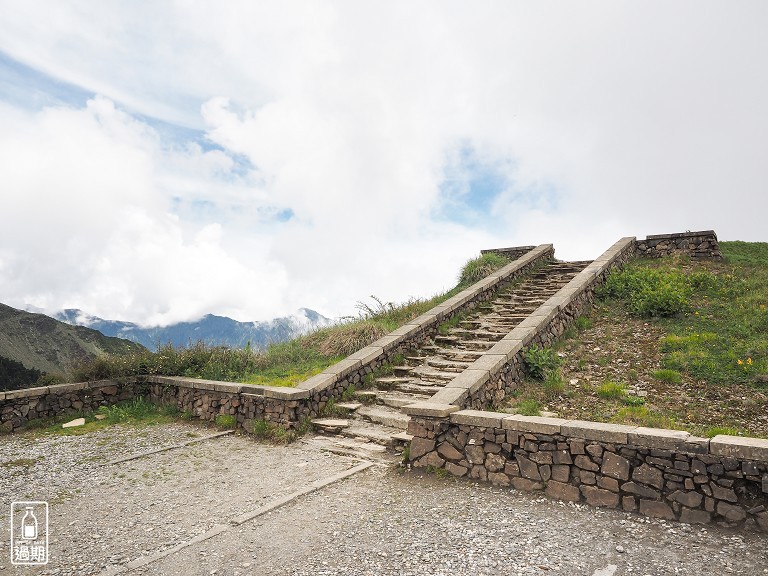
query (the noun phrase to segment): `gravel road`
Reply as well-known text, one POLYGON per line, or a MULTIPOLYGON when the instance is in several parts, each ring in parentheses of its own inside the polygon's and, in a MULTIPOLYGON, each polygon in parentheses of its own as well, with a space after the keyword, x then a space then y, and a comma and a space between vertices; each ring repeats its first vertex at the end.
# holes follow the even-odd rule
POLYGON ((515 491, 377 465, 313 492, 239 525, 232 525, 234 518, 296 492, 307 485, 344 472, 359 463, 318 450, 317 446, 299 443, 286 447, 263 445, 243 436, 225 436, 117 464, 102 465, 120 457, 201 437, 215 432, 187 423, 147 427, 111 427, 81 436, 46 436, 23 434, 0 437, 0 521, 6 527, 11 500, 44 499, 50 503, 50 562, 46 567, 24 569, 11 565, 8 538, 0 539, 0 576, 21 574, 74 575, 108 574, 190 576, 377 574, 485 574, 586 576, 768 574, 768 537, 763 533, 734 531, 720 526, 691 526, 551 500, 515 491), (167 555, 143 566, 129 569, 129 562, 165 551, 167 555), (175 545, 196 542, 169 554, 175 545))

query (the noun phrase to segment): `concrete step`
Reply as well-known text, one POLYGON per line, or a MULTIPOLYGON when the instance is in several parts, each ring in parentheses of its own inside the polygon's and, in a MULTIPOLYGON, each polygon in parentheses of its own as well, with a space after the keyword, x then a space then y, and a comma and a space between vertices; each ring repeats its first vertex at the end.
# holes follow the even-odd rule
POLYGON ((425 382, 437 383, 444 384, 452 380, 456 377, 456 372, 445 372, 428 368, 429 367, 419 367, 416 371, 415 369, 413 376, 418 379, 425 382))
POLYGON ((332 433, 338 433, 343 429, 350 426, 350 422, 348 419, 330 418, 317 418, 310 421, 315 429, 323 432, 332 433))
POLYGON ((452 335, 456 335, 464 339, 465 338, 470 341, 475 340, 482 340, 494 342, 502 338, 506 331, 503 333, 493 332, 482 329, 473 330, 459 329, 450 330, 452 335))
POLYGON ((364 422, 360 422, 353 426, 346 428, 342 431, 342 435, 347 437, 370 441, 383 446, 391 446, 395 441, 392 436, 402 433, 402 429, 385 426, 373 426, 364 422))
POLYGON ((386 465, 394 464, 397 460, 397 456, 386 449, 390 446, 400 446, 403 441, 392 439, 387 442, 379 442, 361 437, 323 436, 315 436, 304 439, 303 443, 308 446, 337 455, 356 459, 372 461, 386 465))
POLYGON ((437 351, 437 355, 447 360, 472 363, 483 355, 483 351, 474 351, 451 348, 442 348, 437 351))
POLYGON ((408 394, 423 395, 431 396, 441 390, 444 386, 429 385, 414 383, 402 383, 394 386, 392 390, 408 394))
POLYGON ((413 378, 403 377, 380 377, 382 378, 377 378, 374 383, 378 389, 388 390, 401 384, 405 384, 411 382, 413 378))
POLYGON ((375 400, 377 396, 377 392, 373 390, 358 390, 354 393, 354 397, 364 403, 372 401, 376 401, 375 400))
POLYGON ((463 340, 456 344, 457 347, 466 349, 471 350, 475 350, 484 351, 490 349, 496 343, 491 341, 483 340, 463 340))
POLYGON ((411 441, 413 437, 413 435, 409 434, 406 432, 400 432, 392 435, 392 439, 397 442, 400 442, 407 443, 411 441))
POLYGON ((414 369, 414 366, 405 366, 402 365, 398 366, 391 367, 395 377, 405 377, 410 375, 414 369))
POLYGON ((410 419, 406 414, 384 406, 367 406, 358 410, 355 414, 366 420, 393 428, 406 429, 410 419))
POLYGON ((352 437, 340 436, 333 437, 325 436, 313 436, 307 438, 304 443, 322 448, 326 448, 335 447, 350 450, 362 451, 379 454, 386 452, 386 448, 378 443, 371 442, 367 440, 358 440, 352 437))
POLYGON ((430 398, 430 395, 424 394, 400 394, 388 392, 386 393, 382 393, 377 396, 377 402, 392 408, 398 409, 405 405, 430 398))
POLYGON ((459 373, 464 371, 470 364, 470 362, 451 360, 446 360, 434 357, 426 360, 426 365, 437 369, 444 372, 448 372, 459 373))
POLYGON ((362 403, 358 402, 340 402, 335 404, 336 407, 344 409, 353 412, 362 406, 362 403))

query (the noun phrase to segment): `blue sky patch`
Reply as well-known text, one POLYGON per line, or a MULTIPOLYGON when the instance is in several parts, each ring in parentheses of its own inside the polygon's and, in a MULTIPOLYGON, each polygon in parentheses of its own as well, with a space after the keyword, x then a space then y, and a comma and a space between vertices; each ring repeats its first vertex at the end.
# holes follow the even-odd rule
POLYGON ((560 193, 554 185, 545 181, 523 182, 516 178, 517 166, 513 159, 483 157, 471 144, 463 144, 447 161, 444 173, 445 177, 440 186, 438 207, 434 216, 440 220, 446 220, 468 226, 475 227, 480 225, 489 231, 509 220, 502 211, 513 211, 518 212, 536 209, 548 211, 557 209, 560 193))
POLYGON ((480 157, 473 146, 466 144, 461 147, 456 155, 447 162, 444 179, 440 186, 439 198, 440 202, 437 217, 466 225, 470 225, 492 217, 494 201, 510 186, 509 174, 512 167, 506 163, 489 161, 480 157))
POLYGON ((16 107, 28 110, 39 110, 47 106, 65 105, 81 107, 88 100, 96 95, 91 92, 74 85, 57 79, 26 65, 14 59, 4 52, 0 51, 0 99, 16 107))

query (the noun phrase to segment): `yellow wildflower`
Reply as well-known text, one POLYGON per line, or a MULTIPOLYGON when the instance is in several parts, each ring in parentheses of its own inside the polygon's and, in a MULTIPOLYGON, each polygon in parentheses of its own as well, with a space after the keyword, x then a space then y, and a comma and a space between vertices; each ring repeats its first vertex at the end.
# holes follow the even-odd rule
POLYGON ((747 362, 748 365, 752 365, 753 361, 752 361, 751 357, 748 357, 747 362))
POLYGON ((738 365, 743 365, 744 362, 742 361, 744 360, 738 359, 737 361, 738 365))

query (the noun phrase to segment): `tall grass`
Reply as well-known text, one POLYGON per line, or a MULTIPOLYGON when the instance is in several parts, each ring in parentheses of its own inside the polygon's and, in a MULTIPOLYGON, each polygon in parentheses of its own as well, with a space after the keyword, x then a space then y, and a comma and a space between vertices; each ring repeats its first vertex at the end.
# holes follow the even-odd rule
POLYGON ((466 288, 496 271, 510 262, 509 258, 495 253, 486 253, 479 257, 468 261, 463 267, 460 274, 458 287, 462 288, 466 288))

